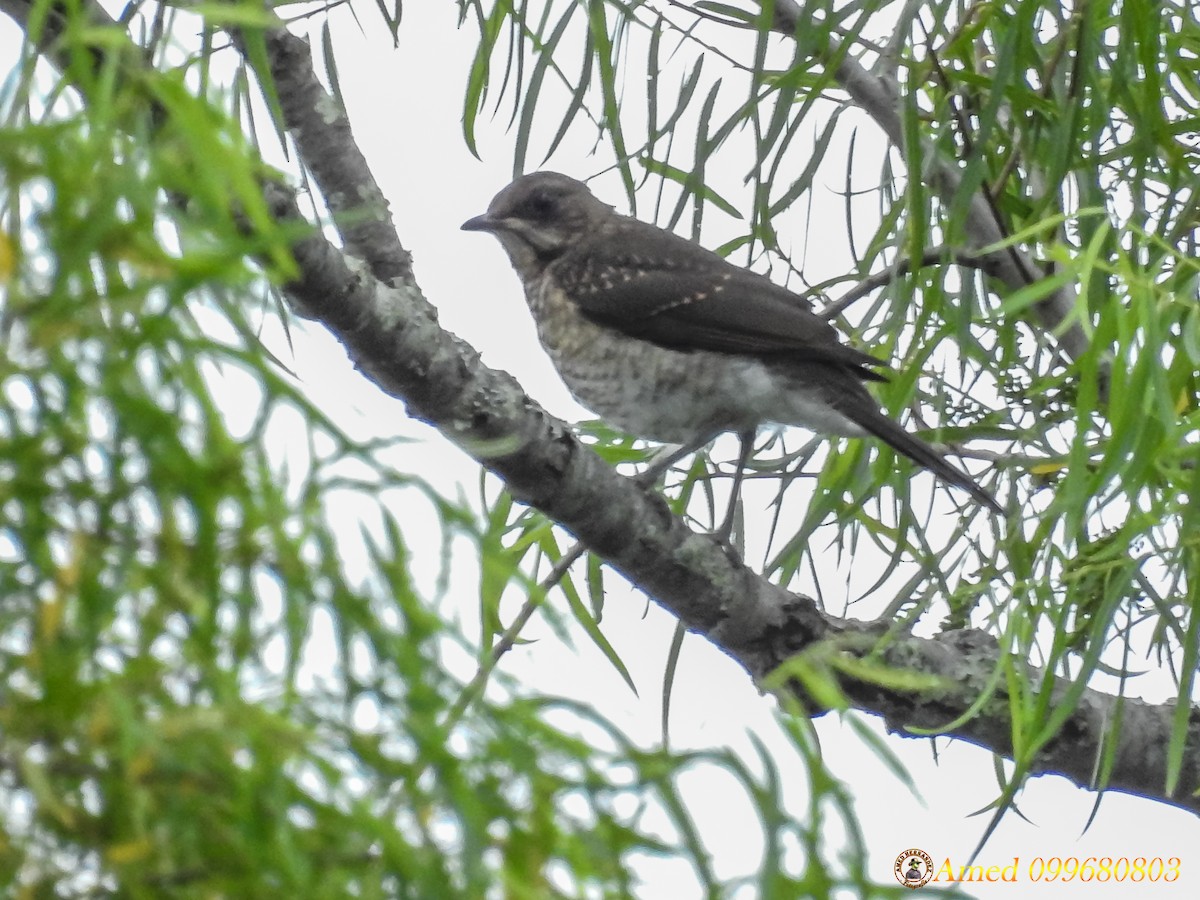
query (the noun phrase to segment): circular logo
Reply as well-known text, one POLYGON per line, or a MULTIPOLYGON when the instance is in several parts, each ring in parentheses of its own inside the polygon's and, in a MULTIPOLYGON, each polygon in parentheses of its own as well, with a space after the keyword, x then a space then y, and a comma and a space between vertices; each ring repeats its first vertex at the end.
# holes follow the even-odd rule
POLYGON ((907 887, 915 889, 924 886, 932 879, 934 872, 934 863, 932 857, 924 851, 919 849, 908 849, 897 856, 894 866, 894 874, 898 882, 907 887))

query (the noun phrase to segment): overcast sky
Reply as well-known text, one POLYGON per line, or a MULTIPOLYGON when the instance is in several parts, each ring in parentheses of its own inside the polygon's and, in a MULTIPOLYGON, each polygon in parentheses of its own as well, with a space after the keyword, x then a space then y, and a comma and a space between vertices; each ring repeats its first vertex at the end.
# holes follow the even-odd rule
MULTIPOLYGON (((401 240, 414 253, 417 281, 439 310, 441 324, 479 349, 486 364, 512 372, 538 402, 569 421, 591 416, 574 404, 538 346, 516 277, 494 239, 458 230, 511 178, 511 140, 502 122, 481 124, 481 163, 470 155, 461 139, 461 104, 475 34, 454 31, 455 4, 406 4, 398 51, 378 24, 374 3, 357 5, 371 38, 364 38, 344 12, 335 17, 339 75, 357 139, 392 205, 401 240)), ((992 754, 959 742, 889 739, 920 793, 916 797, 836 715, 827 715, 817 725, 830 767, 851 787, 877 881, 889 882, 895 856, 910 846, 964 864, 990 820, 979 814, 998 794, 992 754)), ((1200 825, 1193 815, 1144 800, 1109 794, 1088 828, 1095 796, 1051 777, 1034 779, 1018 798, 1022 817, 1008 814, 977 860, 986 865, 1044 857, 1182 857, 1184 877, 1175 885, 1034 885, 971 887, 972 896, 986 897, 1199 897, 1200 825)), ((542 638, 508 653, 502 667, 539 689, 585 699, 648 747, 658 741, 660 685, 675 621, 612 577, 604 617, 604 631, 629 668, 641 694, 636 698, 585 637, 569 649, 536 618, 524 636, 542 638)), ((754 732, 776 751, 798 813, 806 807, 801 767, 775 723, 772 702, 762 697, 741 670, 702 640, 691 637, 685 645, 673 693, 672 740, 676 748, 734 747, 757 770, 749 733, 754 732)), ((476 493, 477 466, 427 428, 406 418, 401 404, 385 396, 351 369, 341 348, 318 328, 304 325, 291 360, 307 392, 351 431, 379 434, 405 433, 423 440, 402 450, 404 463, 450 492, 476 493)), ((717 874, 728 875, 752 867, 758 850, 752 813, 719 780, 697 781, 692 790, 693 809, 708 847, 717 848, 717 874)), ((687 900, 678 869, 646 861, 647 897, 687 900)), ((607 162, 585 157, 589 141, 567 142, 552 162, 554 168, 582 178, 594 174, 607 162)), ((466 632, 476 631, 471 563, 464 559, 461 622, 466 632)), ((844 242, 823 233, 808 236, 809 256, 821 255, 842 253, 844 242)), ((16 32, 8 19, 0 19, 0 61, 14 58, 16 32)), ((594 190, 626 212, 618 180, 598 180, 594 190)), ((437 557, 431 546, 422 576, 430 584, 437 557)), ((772 490, 765 486, 757 494, 762 517, 772 490)), ((840 206, 839 183, 831 180, 828 201, 840 206)), ((883 734, 878 721, 860 717, 876 733, 883 734)), ((467 660, 451 661, 469 678, 467 660)), ((756 513, 752 494, 746 515, 756 513)))

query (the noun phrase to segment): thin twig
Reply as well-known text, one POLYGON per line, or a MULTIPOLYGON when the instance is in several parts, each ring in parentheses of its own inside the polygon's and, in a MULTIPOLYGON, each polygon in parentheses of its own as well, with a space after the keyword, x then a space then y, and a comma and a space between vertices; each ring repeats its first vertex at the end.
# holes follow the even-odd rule
POLYGON ((441 727, 448 729, 458 722, 469 707, 482 693, 491 674, 504 655, 512 649, 522 630, 545 598, 547 592, 561 580, 569 569, 587 550, 583 542, 575 542, 555 564, 530 595, 513 621, 504 631, 488 656, 480 665, 472 680, 466 685, 448 711, 441 727))
POLYGON ((924 0, 908 0, 899 16, 890 39, 880 53, 873 70, 878 76, 886 78, 895 78, 898 72, 904 44, 909 39, 913 24, 924 7, 924 0))
MULTIPOLYGON (((576 542, 560 558, 530 594, 513 621, 504 631, 488 656, 481 664, 470 682, 465 686, 443 721, 443 728, 451 728, 482 693, 490 676, 504 655, 513 648, 520 633, 544 599, 549 590, 558 584, 572 565, 586 552, 587 548, 583 542, 576 542)), ((646 486, 655 483, 664 472, 685 456, 695 452, 713 439, 716 435, 706 435, 695 442, 675 448, 664 447, 651 460, 645 470, 633 477, 634 482, 646 486)))
POLYGON ((823 318, 830 320, 839 315, 854 302, 914 270, 938 264, 947 260, 961 266, 988 271, 988 260, 986 255, 941 246, 926 251, 915 267, 909 258, 899 260, 880 272, 872 274, 834 302, 823 309, 819 314, 823 318))

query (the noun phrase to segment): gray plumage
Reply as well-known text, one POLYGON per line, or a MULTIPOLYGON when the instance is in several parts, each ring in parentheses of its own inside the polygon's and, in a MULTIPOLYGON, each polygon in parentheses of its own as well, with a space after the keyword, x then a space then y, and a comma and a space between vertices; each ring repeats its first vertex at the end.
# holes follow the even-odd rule
POLYGON ((492 232, 500 241, 521 278, 540 339, 570 390, 580 403, 616 427, 643 438, 685 445, 726 431, 746 432, 765 422, 799 425, 823 435, 875 436, 999 513, 995 500, 937 450, 883 415, 862 382, 884 380, 882 362, 841 342, 837 331, 800 297, 760 275, 734 265, 697 244, 648 223, 616 213, 582 183, 558 173, 544 172, 519 177, 494 198, 486 214, 465 222, 462 229, 492 232))

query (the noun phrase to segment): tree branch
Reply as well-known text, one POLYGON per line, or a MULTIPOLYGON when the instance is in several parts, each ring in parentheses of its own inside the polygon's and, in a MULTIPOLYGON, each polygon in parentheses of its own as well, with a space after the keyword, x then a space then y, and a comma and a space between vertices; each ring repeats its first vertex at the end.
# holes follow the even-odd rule
MULTIPOLYGON (((401 245, 386 200, 352 135, 343 109, 323 87, 310 63, 311 56, 308 43, 281 26, 263 32, 271 72, 258 74, 262 80, 273 76, 284 119, 295 126, 289 131, 296 144, 303 147, 302 157, 335 219, 347 251, 365 262, 376 279, 391 286, 412 282, 412 255, 401 245)), ((235 30, 231 35, 238 49, 245 55, 244 32, 235 30)))
MULTIPOLYGON (((838 44, 832 42, 827 53, 828 59, 837 61, 833 76, 837 84, 848 93, 852 101, 872 118, 892 143, 901 148, 905 145, 902 125, 900 84, 891 74, 869 72, 838 44)), ((1081 325, 1074 321, 1076 305, 1075 288, 1068 283, 1034 304, 1039 321, 1054 336, 1060 348, 1072 358, 1079 359, 1088 349, 1088 340, 1081 325)), ((1010 247, 980 255, 986 258, 988 272, 1010 290, 1019 290, 1039 280, 1041 276, 1036 262, 1020 247, 1010 247)), ((980 190, 970 197, 964 228, 972 249, 976 251, 998 244, 1006 237, 989 200, 980 190)), ((929 162, 929 168, 921 174, 948 203, 961 188, 962 172, 956 160, 947 159, 929 144, 923 155, 929 162)), ((796 0, 774 0, 774 31, 793 37, 804 22, 804 12, 796 0)))
MULTIPOLYGON (((1161 800, 1200 813, 1200 713, 1190 709, 1183 763, 1173 796, 1165 793, 1175 705, 1149 705, 1053 679, 1023 661, 1007 659, 995 638, 976 630, 951 631, 933 638, 884 637, 878 627, 822 614, 812 599, 791 593, 754 573, 710 535, 693 533, 657 494, 612 470, 562 423, 531 401, 511 376, 485 367, 471 346, 441 329, 410 271, 388 283, 314 231, 292 246, 300 275, 284 288, 302 314, 320 320, 341 341, 352 360, 384 391, 403 400, 413 415, 430 424, 504 481, 513 494, 558 522, 683 622, 736 660, 753 678, 762 679, 792 656, 826 640, 840 653, 938 677, 938 688, 907 689, 841 674, 840 686, 855 707, 883 717, 891 730, 905 735, 911 727, 937 731, 958 722, 949 734, 1008 756, 1014 753, 1007 682, 991 678, 999 666, 1014 666, 1025 675, 1031 696, 1048 680, 1051 706, 1061 704, 1075 690, 1073 712, 1029 760, 1031 773, 1056 773, 1082 786, 1094 788, 1098 757, 1113 761, 1103 786, 1161 800)), ((305 164, 316 173, 329 161, 358 155, 348 124, 327 100, 306 89, 304 101, 292 96, 284 105, 286 124, 305 164)), ((273 78, 281 94, 308 80, 311 61, 293 52, 291 39, 275 35, 270 45, 289 52, 270 54, 273 78)), ((268 182, 263 194, 275 217, 290 224, 303 221, 291 190, 268 182)), ((0 8, 27 26, 36 0, 0 0, 0 8)), ((344 197, 363 196, 357 188, 351 176, 340 189, 344 197)))

